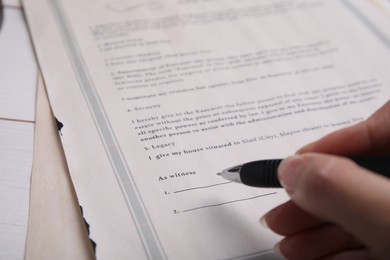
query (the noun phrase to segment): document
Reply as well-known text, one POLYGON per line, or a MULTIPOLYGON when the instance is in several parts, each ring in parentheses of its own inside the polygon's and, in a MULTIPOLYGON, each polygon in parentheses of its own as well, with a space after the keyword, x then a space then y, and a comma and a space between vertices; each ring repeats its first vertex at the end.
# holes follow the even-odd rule
POLYGON ((282 189, 257 189, 225 181, 215 174, 227 167, 253 160, 285 157, 293 153, 301 146, 337 129, 361 122, 390 98, 390 44, 389 35, 373 22, 350 1, 300 0, 293 1, 247 0, 175 0, 167 1, 85 0, 25 0, 24 5, 54 114, 59 122, 61 138, 73 183, 86 220, 90 226, 90 237, 96 244, 96 258, 101 259, 229 259, 274 258, 272 247, 281 238, 257 224, 260 216, 289 198, 282 189))

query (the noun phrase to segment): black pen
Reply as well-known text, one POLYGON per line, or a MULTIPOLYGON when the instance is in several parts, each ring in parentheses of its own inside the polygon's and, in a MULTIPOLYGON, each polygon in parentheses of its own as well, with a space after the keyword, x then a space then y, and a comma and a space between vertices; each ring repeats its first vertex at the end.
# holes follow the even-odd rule
MULTIPOLYGON (((270 160, 263 160, 250 162, 239 165, 223 170, 219 175, 228 180, 239 183, 242 183, 249 186, 269 188, 278 188, 282 187, 278 179, 277 175, 277 171, 278 167, 282 160, 283 159, 272 159, 270 160)), ((381 158, 373 157, 368 157, 366 158, 349 158, 362 167, 386 177, 390 178, 390 157, 379 157, 381 158)))

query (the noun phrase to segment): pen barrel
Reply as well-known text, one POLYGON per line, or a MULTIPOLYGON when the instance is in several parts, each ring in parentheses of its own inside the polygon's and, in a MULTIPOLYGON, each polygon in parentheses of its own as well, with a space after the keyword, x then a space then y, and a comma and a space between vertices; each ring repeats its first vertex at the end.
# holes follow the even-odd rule
POLYGON ((278 179, 277 175, 277 171, 278 167, 282 160, 280 159, 276 159, 274 160, 270 160, 258 161, 247 163, 241 166, 240 173, 241 182, 249 186, 269 188, 278 188, 282 187, 278 179))
POLYGON ((360 166, 369 170, 385 177, 386 177, 390 178, 390 158, 388 157, 351 157, 350 159, 360 166))
MULTIPOLYGON (((250 162, 245 164, 241 166, 240 171, 240 178, 242 183, 246 185, 255 187, 272 188, 278 188, 282 187, 278 179, 277 175, 277 171, 282 159, 275 159, 273 160, 267 160, 250 162)), ((350 159, 360 166, 385 177, 390 178, 390 157, 369 157, 365 158, 359 157, 352 157, 350 159)))

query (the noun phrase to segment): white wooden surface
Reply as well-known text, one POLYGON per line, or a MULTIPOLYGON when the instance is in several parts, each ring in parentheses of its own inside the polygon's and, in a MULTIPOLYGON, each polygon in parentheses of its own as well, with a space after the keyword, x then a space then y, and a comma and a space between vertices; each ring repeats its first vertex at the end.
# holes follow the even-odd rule
POLYGON ((29 37, 19 1, 3 0, 5 7, 3 26, 0 31, 0 259, 24 259, 28 218, 29 206, 30 182, 32 166, 35 108, 35 102, 37 79, 37 69, 29 37))
POLYGON ((30 121, 34 121, 35 113, 35 92, 37 81, 37 67, 29 36, 21 9, 16 8, 4 7, 4 18, 3 25, 0 32, 0 118, 30 121))
POLYGON ((30 181, 31 170, 33 150, 33 142, 34 124, 29 123, 0 120, 0 259, 23 259, 26 238, 29 203, 30 181))

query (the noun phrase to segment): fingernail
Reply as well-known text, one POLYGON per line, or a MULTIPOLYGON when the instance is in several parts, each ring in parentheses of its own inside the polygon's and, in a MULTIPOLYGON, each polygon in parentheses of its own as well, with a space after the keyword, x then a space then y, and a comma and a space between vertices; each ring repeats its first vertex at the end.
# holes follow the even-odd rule
POLYGON ((265 214, 262 218, 261 216, 260 223, 263 227, 264 227, 268 229, 269 228, 266 220, 266 216, 265 214))
POLYGON ((296 185, 296 182, 302 167, 304 161, 303 157, 298 155, 294 155, 283 160, 279 167, 278 171, 278 175, 280 182, 285 189, 289 192, 293 192, 296 185))
POLYGON ((314 144, 315 143, 310 143, 306 145, 297 150, 295 154, 298 155, 302 154, 309 151, 313 150, 314 144))

